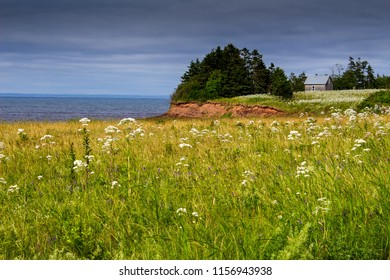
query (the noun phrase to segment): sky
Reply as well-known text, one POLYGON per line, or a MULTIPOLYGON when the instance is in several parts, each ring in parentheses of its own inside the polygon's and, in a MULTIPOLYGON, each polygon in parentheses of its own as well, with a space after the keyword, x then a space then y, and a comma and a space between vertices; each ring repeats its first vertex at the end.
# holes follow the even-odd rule
POLYGON ((239 48, 257 49, 262 55, 267 67, 272 63, 284 70, 287 76, 291 73, 322 74, 332 74, 331 68, 337 63, 346 68, 350 56, 367 60, 377 74, 390 76, 390 0, 330 0, 326 1, 310 0, 104 0, 0 0, 0 93, 90 94, 164 96, 172 94, 191 61, 204 56, 218 46, 223 47, 230 43, 239 48))

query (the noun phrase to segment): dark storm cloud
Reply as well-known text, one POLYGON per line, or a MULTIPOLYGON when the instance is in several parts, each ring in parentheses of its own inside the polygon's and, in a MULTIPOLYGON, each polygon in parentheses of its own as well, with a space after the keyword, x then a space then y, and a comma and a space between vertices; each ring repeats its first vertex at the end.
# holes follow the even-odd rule
POLYGON ((266 62, 274 62, 289 72, 329 71, 329 67, 337 63, 345 63, 349 56, 360 56, 370 62, 378 72, 388 71, 390 54, 387 48, 390 44, 388 12, 390 8, 390 2, 386 0, 325 1, 307 0, 288 1, 284 0, 243 0, 239 1, 213 0, 184 1, 180 0, 151 1, 147 0, 56 0, 0 0, 0 47, 1 55, 0 70, 6 82, 15 82, 20 75, 30 73, 35 77, 35 88, 39 90, 39 85, 61 83, 84 89, 94 82, 108 89, 115 83, 115 91, 134 89, 150 93, 161 90, 163 94, 170 94, 190 60, 201 57, 216 46, 232 43, 239 47, 256 48, 263 54, 266 62), (102 77, 106 77, 105 84, 101 84, 102 77))

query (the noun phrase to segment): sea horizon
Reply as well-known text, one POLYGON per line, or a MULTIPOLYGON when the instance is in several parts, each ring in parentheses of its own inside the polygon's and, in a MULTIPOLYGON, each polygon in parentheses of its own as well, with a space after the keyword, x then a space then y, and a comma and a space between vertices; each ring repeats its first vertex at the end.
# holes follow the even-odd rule
POLYGON ((75 93, 59 93, 61 94, 55 93, 0 93, 0 97, 14 97, 39 98, 43 97, 52 98, 132 98, 157 99, 155 98, 162 99, 170 99, 170 96, 164 95, 151 95, 129 94, 97 94, 75 93))
POLYGON ((86 117, 91 119, 102 120, 120 119, 129 117, 138 119, 159 116, 165 114, 169 108, 170 102, 169 97, 163 96, 118 95, 105 95, 63 94, 59 95, 39 94, 0 94, 0 122, 35 121, 65 121, 79 119, 86 117))

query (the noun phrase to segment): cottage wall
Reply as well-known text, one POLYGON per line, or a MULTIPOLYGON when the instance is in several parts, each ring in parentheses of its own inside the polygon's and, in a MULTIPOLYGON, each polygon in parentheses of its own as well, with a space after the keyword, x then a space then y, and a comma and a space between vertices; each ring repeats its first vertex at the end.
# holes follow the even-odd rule
POLYGON ((324 90, 333 90, 333 84, 332 79, 329 79, 326 85, 326 89, 324 90))
POLYGON ((322 84, 323 83, 309 83, 305 84, 305 91, 322 91, 333 90, 333 83, 331 78, 327 78, 327 81, 322 84))
POLYGON ((326 85, 305 85, 305 91, 322 91, 329 90, 326 87, 326 85))

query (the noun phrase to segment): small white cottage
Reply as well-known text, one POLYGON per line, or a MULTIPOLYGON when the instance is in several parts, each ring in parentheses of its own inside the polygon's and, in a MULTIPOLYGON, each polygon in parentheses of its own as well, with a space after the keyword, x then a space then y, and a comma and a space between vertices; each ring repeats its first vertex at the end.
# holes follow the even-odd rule
POLYGON ((333 90, 333 82, 331 77, 327 75, 319 75, 315 74, 317 75, 308 75, 306 80, 305 81, 305 91, 324 91, 333 90))

